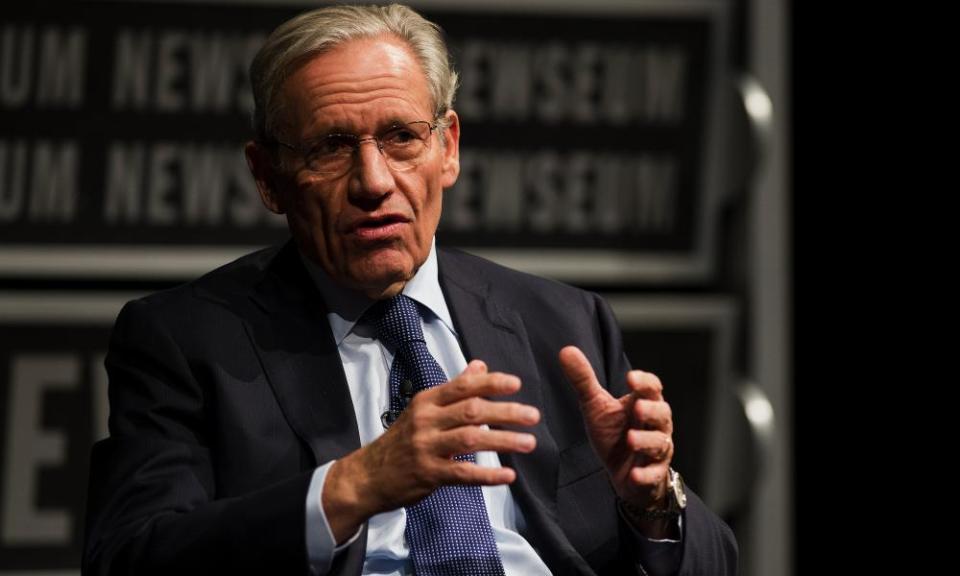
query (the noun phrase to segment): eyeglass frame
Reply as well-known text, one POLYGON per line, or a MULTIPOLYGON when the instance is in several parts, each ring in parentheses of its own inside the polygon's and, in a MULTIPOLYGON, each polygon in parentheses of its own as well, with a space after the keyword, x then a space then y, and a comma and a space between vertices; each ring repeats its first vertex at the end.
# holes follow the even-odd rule
POLYGON ((398 169, 390 165, 390 157, 385 154, 382 136, 398 128, 407 127, 412 124, 418 124, 422 123, 428 125, 428 137, 421 139, 425 144, 424 152, 429 151, 433 132, 438 129, 442 130, 446 128, 443 117, 437 117, 434 122, 423 120, 417 120, 409 122, 400 122, 392 124, 377 135, 364 137, 360 137, 355 134, 340 132, 330 132, 312 140, 312 146, 332 136, 348 137, 353 139, 352 143, 351 162, 346 164, 346 169, 342 172, 337 171, 323 172, 310 168, 308 156, 311 148, 293 145, 276 138, 270 137, 266 144, 273 144, 282 146, 298 154, 303 162, 304 167, 312 173, 331 178, 339 177, 348 173, 356 164, 355 158, 364 142, 371 141, 375 143, 380 154, 384 156, 388 167, 394 170, 402 172, 410 170, 418 166, 419 162, 405 169, 398 169))

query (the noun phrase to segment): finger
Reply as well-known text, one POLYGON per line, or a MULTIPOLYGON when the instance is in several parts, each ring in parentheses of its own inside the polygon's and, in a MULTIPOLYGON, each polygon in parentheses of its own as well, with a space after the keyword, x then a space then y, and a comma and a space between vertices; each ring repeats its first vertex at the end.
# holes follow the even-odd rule
POLYGON ((516 474, 513 469, 506 467, 486 467, 470 462, 465 462, 453 460, 448 460, 441 466, 441 484, 484 485, 491 485, 510 484, 515 480, 516 474))
POLYGON ((478 426, 465 426, 439 433, 434 440, 434 453, 442 457, 452 457, 457 455, 475 453, 481 451, 512 452, 529 453, 536 447, 536 438, 532 434, 500 430, 485 429, 478 426))
POLYGON ((461 374, 482 374, 486 373, 488 369, 486 364, 481 360, 476 359, 469 362, 461 374))
POLYGON ((652 400, 663 400, 663 386, 660 380, 655 374, 639 370, 631 370, 627 375, 627 381, 628 385, 635 395, 641 398, 652 400))
POLYGON ((671 462, 674 448, 672 438, 670 435, 660 432, 636 430, 629 430, 627 434, 627 443, 631 450, 644 459, 640 461, 646 464, 657 462, 671 462))
POLYGON ((470 397, 484 397, 508 395, 515 393, 521 388, 521 380, 515 376, 498 372, 493 373, 463 374, 448 382, 417 394, 417 397, 425 395, 441 406, 448 405, 470 397))
POLYGON ((578 393, 581 403, 589 401, 597 395, 605 392, 598 382, 594 371, 588 360, 581 350, 574 346, 567 346, 560 351, 559 356, 560 362, 566 376, 574 386, 578 393))
POLYGON ((633 408, 633 416, 634 420, 633 427, 645 430, 657 430, 671 435, 673 431, 672 418, 672 410, 669 404, 663 401, 653 401, 640 399, 635 402, 633 408))
POLYGON ((668 465, 665 463, 659 463, 649 466, 636 466, 631 469, 629 476, 630 481, 636 486, 646 488, 652 488, 666 485, 668 473, 668 465))
POLYGON ((532 426, 540 420, 540 411, 532 406, 513 402, 494 402, 478 397, 471 397, 441 408, 437 416, 437 426, 443 430, 466 425, 479 425, 483 424, 505 426, 513 425, 518 426, 532 426))

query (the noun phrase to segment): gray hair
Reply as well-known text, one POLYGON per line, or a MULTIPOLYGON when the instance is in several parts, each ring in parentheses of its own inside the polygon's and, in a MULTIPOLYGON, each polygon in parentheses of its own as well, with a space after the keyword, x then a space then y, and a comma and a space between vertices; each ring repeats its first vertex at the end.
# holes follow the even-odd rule
POLYGON ((330 6, 304 13, 282 24, 271 33, 251 63, 250 76, 254 100, 253 127, 256 138, 268 142, 277 127, 277 117, 282 106, 277 97, 284 82, 305 61, 350 40, 390 34, 405 42, 411 49, 425 73, 434 108, 435 118, 440 119, 452 106, 458 82, 458 75, 451 63, 441 29, 407 6, 395 4, 387 6, 330 6))

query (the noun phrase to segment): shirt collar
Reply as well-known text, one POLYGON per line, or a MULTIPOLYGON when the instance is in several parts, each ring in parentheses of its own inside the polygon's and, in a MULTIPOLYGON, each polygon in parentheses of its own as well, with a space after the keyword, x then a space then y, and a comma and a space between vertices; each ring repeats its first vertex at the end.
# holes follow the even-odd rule
MULTIPOLYGON (((314 283, 322 295, 328 311, 327 315, 337 347, 354 328, 364 312, 375 302, 363 294, 335 283, 319 265, 301 253, 301 259, 314 283)), ((425 309, 444 324, 449 331, 455 335, 452 318, 440 287, 435 242, 434 237, 427 259, 414 276, 405 286, 402 293, 421 304, 421 313, 425 309)))

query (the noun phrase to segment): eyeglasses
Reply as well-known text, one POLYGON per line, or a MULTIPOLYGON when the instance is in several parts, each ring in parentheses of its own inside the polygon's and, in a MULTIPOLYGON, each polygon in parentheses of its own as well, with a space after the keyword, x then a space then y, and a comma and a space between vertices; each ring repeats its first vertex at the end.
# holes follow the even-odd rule
POLYGON ((341 176, 347 173, 353 165, 355 156, 361 144, 367 141, 375 142, 378 149, 384 156, 388 167, 395 171, 408 171, 419 165, 423 160, 430 147, 432 130, 438 128, 438 124, 425 121, 416 121, 404 124, 395 124, 375 136, 361 138, 353 134, 345 133, 330 133, 301 147, 296 146, 277 140, 273 142, 300 154, 303 158, 305 167, 315 173, 332 178, 341 176))

